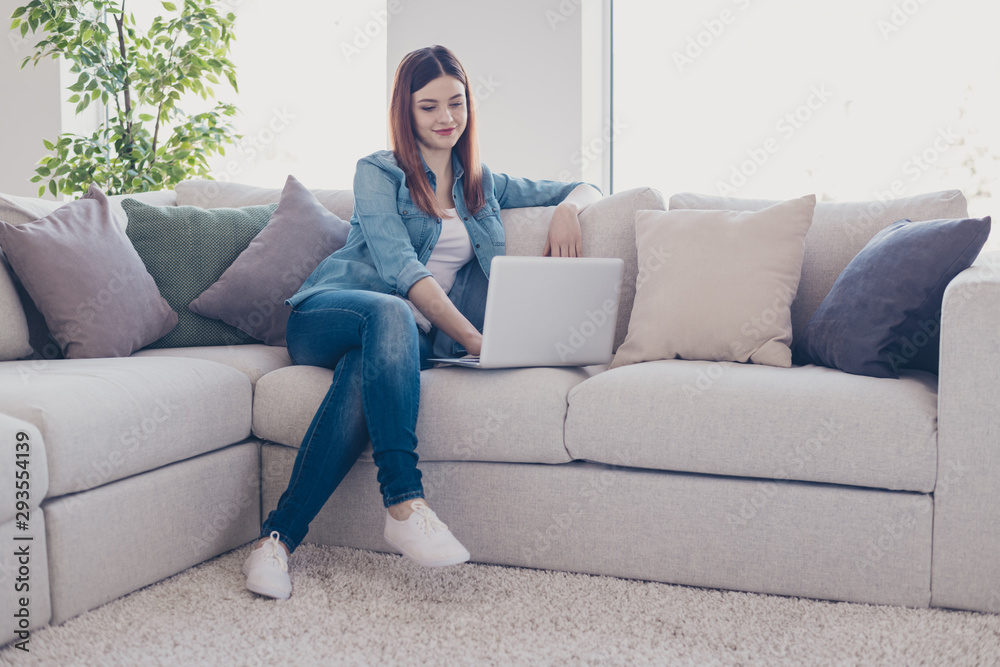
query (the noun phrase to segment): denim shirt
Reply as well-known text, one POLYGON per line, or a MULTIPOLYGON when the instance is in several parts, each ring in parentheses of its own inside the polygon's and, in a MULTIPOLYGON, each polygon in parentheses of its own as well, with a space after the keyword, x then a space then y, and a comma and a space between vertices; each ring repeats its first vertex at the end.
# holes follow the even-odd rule
MULTIPOLYGON (((358 161, 353 187, 354 205, 350 229, 345 246, 323 260, 286 304, 295 306, 313 294, 328 290, 363 289, 405 297, 414 283, 432 274, 425 266, 441 233, 441 219, 427 214, 414 204, 403 170, 398 166, 392 151, 383 149, 358 161)), ((557 205, 579 184, 544 180, 535 181, 493 173, 483 164, 482 178, 485 206, 474 215, 466 208, 463 186, 464 168, 453 151, 452 162, 455 179, 452 196, 457 214, 464 222, 476 255, 461 270, 448 296, 465 315, 467 300, 474 310, 485 297, 484 290, 493 256, 504 254, 505 241, 499 209, 557 205), (477 287, 475 298, 462 294, 471 283, 477 287), (483 271, 481 276, 469 275, 477 262, 483 271)), ((421 161, 432 188, 436 193, 436 177, 421 156, 421 161)), ((483 322, 469 319, 481 330, 483 322)))

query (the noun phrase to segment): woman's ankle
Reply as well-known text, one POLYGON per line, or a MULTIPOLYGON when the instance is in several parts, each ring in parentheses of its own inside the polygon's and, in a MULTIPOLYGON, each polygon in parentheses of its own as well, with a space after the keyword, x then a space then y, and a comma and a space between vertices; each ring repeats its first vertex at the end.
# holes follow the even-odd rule
MULTIPOLYGON (((254 546, 254 550, 259 549, 269 542, 271 538, 269 537, 262 537, 256 542, 254 546)), ((290 556, 290 552, 287 546, 279 538, 278 543, 285 552, 286 557, 290 556)))
POLYGON ((412 504, 417 501, 423 501, 426 505, 426 499, 418 497, 395 504, 388 507, 388 511, 391 517, 398 521, 406 521, 413 512, 412 504))

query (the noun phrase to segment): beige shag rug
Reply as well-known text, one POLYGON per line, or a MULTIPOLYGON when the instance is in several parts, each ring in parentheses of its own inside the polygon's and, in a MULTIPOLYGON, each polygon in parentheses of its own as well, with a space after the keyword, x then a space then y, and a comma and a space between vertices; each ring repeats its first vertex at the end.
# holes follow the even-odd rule
POLYGON ((55 627, 32 632, 29 655, 8 646, 0 650, 0 663, 15 665, 435 665, 608 665, 1000 665, 1000 616, 956 611, 872 606, 713 590, 603 577, 472 564, 439 569, 423 569, 393 555, 304 544, 290 560, 294 591, 289 601, 264 599, 244 590, 240 567, 251 546, 247 545, 55 627))

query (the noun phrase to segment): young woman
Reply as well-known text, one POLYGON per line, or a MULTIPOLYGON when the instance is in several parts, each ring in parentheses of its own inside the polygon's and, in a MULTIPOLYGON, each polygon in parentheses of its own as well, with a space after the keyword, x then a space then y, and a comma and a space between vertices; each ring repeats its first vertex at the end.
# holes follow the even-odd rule
POLYGON ((425 502, 415 451, 420 372, 436 343, 441 354, 480 353, 482 334, 465 313, 481 313, 491 259, 504 251, 504 230, 498 213, 501 208, 556 205, 544 254, 573 257, 582 254, 578 213, 601 195, 590 184, 527 180, 493 173, 479 161, 476 118, 465 70, 448 48, 433 46, 408 53, 396 71, 390 110, 392 151, 380 151, 359 160, 353 185, 354 209, 346 245, 323 261, 288 302, 292 307, 285 338, 294 363, 321 366, 334 370, 333 381, 301 444, 287 488, 261 528, 261 538, 243 566, 247 589, 268 597, 288 598, 292 589, 286 560, 307 533, 309 524, 350 469, 370 438, 386 514, 384 535, 388 543, 410 559, 424 566, 444 566, 468 561, 469 553, 425 502))

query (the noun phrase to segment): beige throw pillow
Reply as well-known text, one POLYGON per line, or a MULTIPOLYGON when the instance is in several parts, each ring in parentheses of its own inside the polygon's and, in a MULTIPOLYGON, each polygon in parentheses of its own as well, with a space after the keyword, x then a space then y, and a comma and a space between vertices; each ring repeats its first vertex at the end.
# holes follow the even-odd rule
POLYGON ((790 306, 795 297, 801 273, 805 237, 811 224, 816 199, 811 195, 752 212, 695 210, 636 211, 636 243, 640 270, 626 339, 617 352, 610 368, 641 362, 673 358, 746 362, 790 368, 792 333, 790 306))

